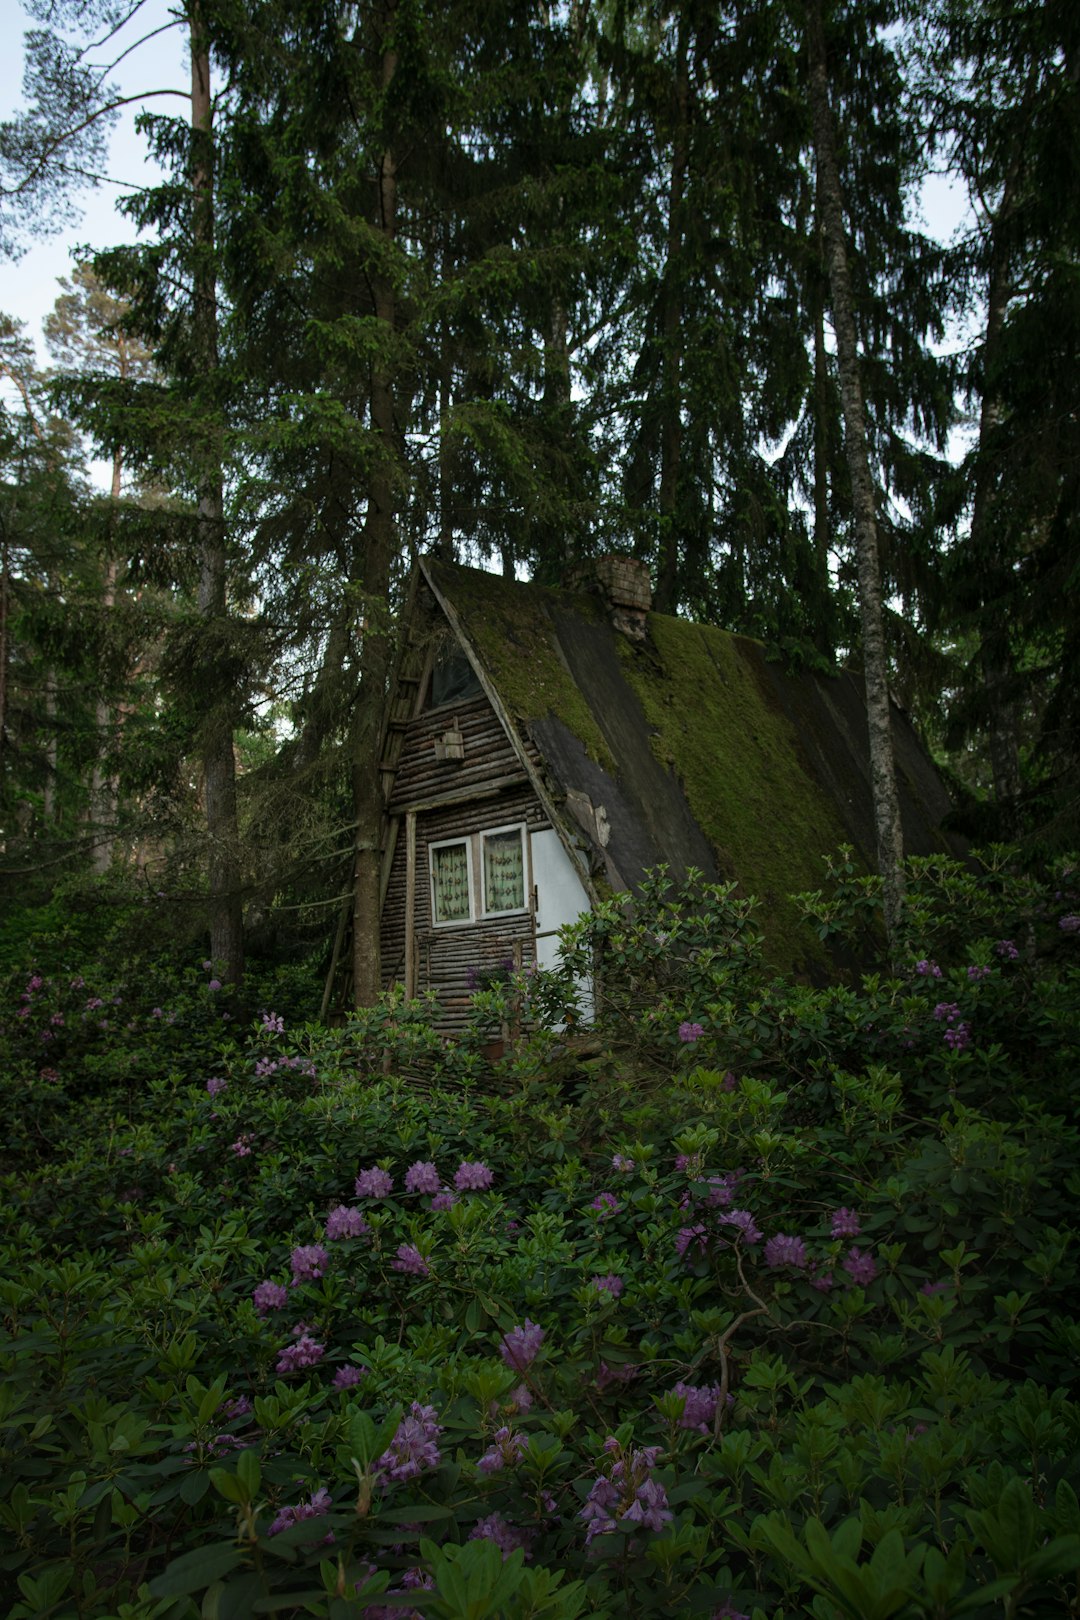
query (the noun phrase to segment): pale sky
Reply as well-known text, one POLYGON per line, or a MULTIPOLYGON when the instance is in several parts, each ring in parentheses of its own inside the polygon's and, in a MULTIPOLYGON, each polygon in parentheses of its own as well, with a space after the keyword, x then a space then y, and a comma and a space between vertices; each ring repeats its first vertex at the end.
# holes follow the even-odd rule
MULTIPOLYGON (((16 262, 0 260, 0 311, 27 323, 28 335, 36 342, 41 363, 47 360, 41 334, 42 323, 58 296, 57 278, 70 274, 80 244, 99 249, 136 239, 133 226, 115 210, 115 199, 155 180, 157 171, 144 159, 144 142, 133 130, 137 106, 124 108, 112 139, 109 168, 114 182, 81 192, 83 216, 79 224, 61 235, 37 242, 16 262)), ((183 29, 174 27, 134 49, 110 76, 127 96, 146 90, 174 89, 190 93, 190 76, 183 29)), ((0 0, 0 118, 8 118, 22 104, 23 34, 33 24, 16 0, 0 0)), ((144 0, 134 21, 103 51, 89 53, 90 61, 105 64, 145 34, 170 22, 168 0, 144 0)), ((152 110, 187 116, 184 101, 170 96, 148 103, 152 110)))

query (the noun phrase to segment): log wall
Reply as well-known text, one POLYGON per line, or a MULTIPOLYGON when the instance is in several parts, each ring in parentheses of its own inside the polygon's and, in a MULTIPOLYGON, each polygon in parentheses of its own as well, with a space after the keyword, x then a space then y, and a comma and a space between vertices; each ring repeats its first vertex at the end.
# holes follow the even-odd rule
POLYGON ((509 778, 526 778, 520 760, 486 697, 481 695, 459 704, 451 704, 425 711, 408 722, 389 807, 393 816, 409 804, 509 778), (461 760, 439 760, 435 744, 451 728, 462 733, 464 756, 461 760))
MULTIPOLYGON (((405 728, 389 813, 400 820, 383 908, 381 944, 385 984, 405 983, 407 897, 412 888, 417 993, 433 988, 440 1002, 439 1028, 452 1034, 468 1021, 472 987, 469 974, 491 970, 518 955, 524 967, 536 959, 532 911, 436 928, 432 928, 429 844, 522 822, 535 831, 551 824, 487 698, 481 695, 464 703, 450 704, 418 714, 405 728), (453 727, 463 735, 464 757, 460 760, 439 760, 434 743, 453 727), (410 886, 406 809, 416 806, 413 878, 410 886), (425 801, 459 794, 460 801, 423 808, 425 801)), ((532 895, 527 865, 526 888, 532 895)))

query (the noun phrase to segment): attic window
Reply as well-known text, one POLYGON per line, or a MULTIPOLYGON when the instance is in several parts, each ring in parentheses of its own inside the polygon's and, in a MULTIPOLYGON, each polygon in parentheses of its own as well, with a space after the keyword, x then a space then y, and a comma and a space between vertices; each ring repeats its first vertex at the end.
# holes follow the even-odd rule
POLYGON ((436 658, 432 673, 427 707, 432 708, 469 699, 480 694, 482 689, 473 667, 459 645, 455 644, 443 649, 436 658))

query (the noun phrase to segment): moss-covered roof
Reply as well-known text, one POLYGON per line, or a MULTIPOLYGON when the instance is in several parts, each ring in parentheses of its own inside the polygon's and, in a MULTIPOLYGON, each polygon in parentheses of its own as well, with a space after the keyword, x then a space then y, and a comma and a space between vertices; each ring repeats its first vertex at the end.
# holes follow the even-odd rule
MULTIPOLYGON (((676 875, 695 865, 714 878, 732 878, 759 900, 767 954, 779 967, 809 966, 821 953, 788 896, 821 885, 823 857, 847 841, 872 860, 873 826, 861 691, 851 676, 790 675, 766 663, 759 643, 718 629, 651 612, 645 642, 635 644, 613 630, 604 604, 595 594, 551 590, 428 560, 423 569, 440 599, 449 607, 511 720, 539 751, 551 792, 600 874, 615 888, 634 887, 648 868, 664 862, 676 875)), ((946 847, 936 827, 949 808, 941 783, 900 716, 899 774, 908 847, 920 851, 946 847)))

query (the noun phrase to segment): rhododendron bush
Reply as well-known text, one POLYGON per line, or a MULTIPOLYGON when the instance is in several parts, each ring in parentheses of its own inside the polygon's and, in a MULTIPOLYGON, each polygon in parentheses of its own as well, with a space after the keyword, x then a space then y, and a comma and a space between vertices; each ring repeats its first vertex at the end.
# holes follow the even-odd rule
MULTIPOLYGON (((1040 885, 991 863, 981 875, 942 865, 913 870, 911 955, 900 969, 817 989, 773 977, 761 964, 750 906, 693 878, 678 891, 656 876, 632 915, 613 903, 569 933, 563 974, 514 977, 477 993, 473 1027, 451 1048, 435 1037, 427 1008, 392 999, 336 1030, 294 1023, 270 1007, 224 1024, 209 968, 183 1006, 191 1057, 119 980, 128 1027, 112 1038, 143 1047, 144 1083, 103 1081, 98 1028, 42 1043, 40 1033, 98 991, 24 966, 9 996, 5 1103, 16 1119, 5 1162, 0 1578, 14 1619, 55 1617, 484 1616, 918 1617, 1076 1614, 1080 1549, 1076 1214, 1077 934, 1069 872, 1040 885), (595 974, 596 1025, 582 1038, 539 1021, 572 1005, 586 960, 595 974), (495 1024, 508 1034, 507 1056, 493 1066, 482 1054, 495 1024)), ((826 935, 865 920, 868 889, 839 865, 830 895, 808 901, 826 935)))

